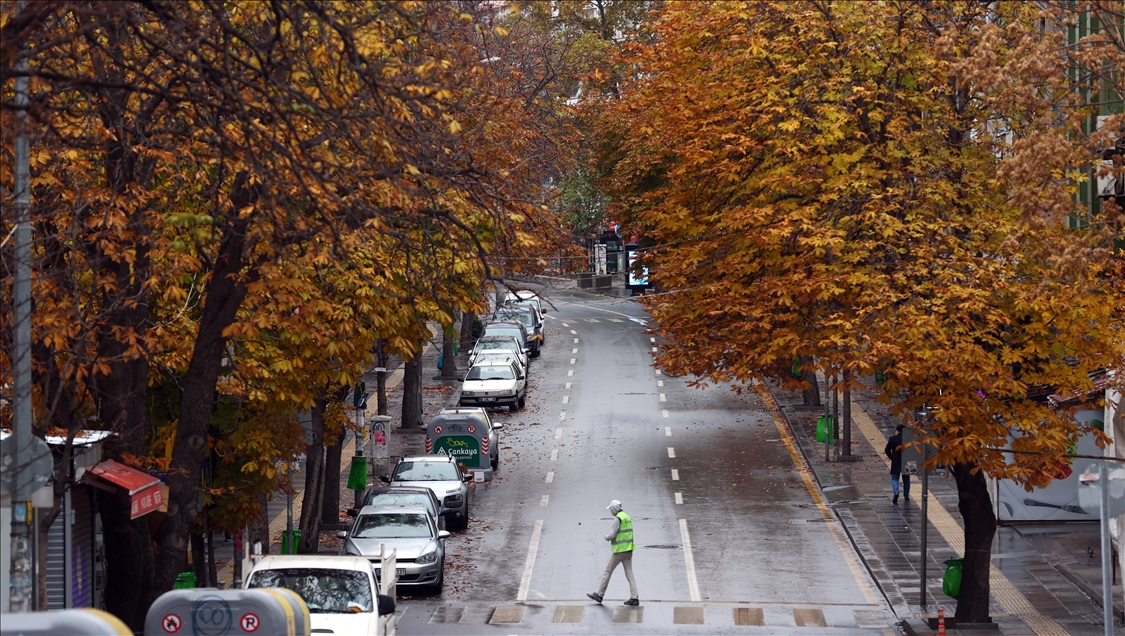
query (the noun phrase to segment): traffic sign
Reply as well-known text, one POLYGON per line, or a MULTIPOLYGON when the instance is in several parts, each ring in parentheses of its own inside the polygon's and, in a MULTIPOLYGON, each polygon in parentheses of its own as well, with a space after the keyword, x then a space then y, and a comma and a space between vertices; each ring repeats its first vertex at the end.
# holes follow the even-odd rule
POLYGON ((182 619, 177 614, 169 613, 162 618, 161 625, 165 632, 171 634, 176 633, 182 628, 182 619))
POLYGON ((255 613, 245 613, 240 620, 240 625, 243 631, 250 633, 250 632, 254 632, 260 627, 260 619, 255 613))

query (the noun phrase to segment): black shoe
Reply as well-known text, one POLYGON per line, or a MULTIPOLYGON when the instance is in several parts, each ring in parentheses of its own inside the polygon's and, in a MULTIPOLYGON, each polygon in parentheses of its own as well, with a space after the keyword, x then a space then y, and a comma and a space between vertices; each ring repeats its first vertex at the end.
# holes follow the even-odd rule
POLYGON ((587 596, 599 604, 601 604, 603 599, 603 595, 596 593, 587 593, 587 596))
POLYGON ((635 598, 632 598, 624 602, 624 605, 629 606, 639 606, 639 599, 635 598))
POLYGON ((909 501, 910 499, 909 494, 904 494, 903 497, 905 501, 909 501))
POLYGON ((899 494, 897 493, 893 494, 892 503, 897 505, 899 497, 899 494))

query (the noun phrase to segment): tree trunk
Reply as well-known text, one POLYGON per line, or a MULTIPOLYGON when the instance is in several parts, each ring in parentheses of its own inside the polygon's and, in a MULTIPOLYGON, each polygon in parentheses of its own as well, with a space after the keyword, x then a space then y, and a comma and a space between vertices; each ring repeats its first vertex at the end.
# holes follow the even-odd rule
POLYGON ((299 554, 316 554, 318 550, 321 512, 323 500, 325 476, 324 422, 323 417, 326 406, 326 399, 318 398, 312 412, 312 427, 307 452, 305 487, 299 525, 301 537, 297 550, 299 554))
POLYGON ((448 378, 454 378, 458 377, 456 357, 456 349, 458 345, 458 334, 455 325, 456 321, 443 329, 442 365, 441 370, 441 376, 448 378))
POLYGON ((191 555, 191 571, 195 574, 197 586, 201 587, 205 584, 207 573, 205 569, 206 559, 206 547, 203 534, 193 532, 189 538, 191 555))
POLYGON ((474 344, 473 331, 473 325, 477 315, 472 311, 467 311, 462 314, 459 337, 460 339, 459 345, 462 353, 466 354, 470 351, 474 344))
MULTIPOLYGON (((815 371, 811 370, 804 370, 802 373, 802 380, 809 386, 802 390, 803 398, 803 405, 809 407, 822 405, 818 380, 815 371)), ((802 366, 812 361, 811 358, 803 355, 800 360, 802 366)))
POLYGON ((342 467, 342 451, 345 432, 341 431, 325 449, 324 488, 321 507, 321 519, 322 523, 336 524, 340 522, 341 471, 342 467))
POLYGON ((989 496, 985 476, 981 471, 972 472, 972 465, 958 464, 951 468, 957 484, 959 499, 959 510, 964 520, 965 555, 962 578, 955 617, 958 623, 975 623, 990 622, 989 611, 991 548, 996 529, 996 521, 989 496))
POLYGON ((425 347, 424 343, 415 355, 405 362, 404 368, 402 408, 402 429, 419 429, 422 424, 421 408, 422 356, 425 347))
MULTIPOLYGON (((239 219, 236 212, 222 227, 222 236, 214 266, 206 287, 199 325, 183 384, 180 412, 167 482, 169 488, 168 512, 156 533, 156 570, 152 590, 157 595, 172 588, 176 575, 185 566, 188 537, 199 513, 198 507, 200 475, 207 452, 207 440, 215 399, 215 392, 227 340, 224 332, 234 321, 237 311, 246 295, 248 285, 256 279, 256 270, 243 273, 248 219, 239 219)), ((257 198, 246 172, 237 175, 232 187, 231 206, 234 211, 242 210, 257 198)))
POLYGON ((842 437, 841 441, 842 447, 841 454, 847 456, 851 456, 852 411, 850 381, 851 375, 846 369, 843 373, 843 382, 842 399, 843 403, 842 414, 842 421, 839 426, 842 430, 842 437))

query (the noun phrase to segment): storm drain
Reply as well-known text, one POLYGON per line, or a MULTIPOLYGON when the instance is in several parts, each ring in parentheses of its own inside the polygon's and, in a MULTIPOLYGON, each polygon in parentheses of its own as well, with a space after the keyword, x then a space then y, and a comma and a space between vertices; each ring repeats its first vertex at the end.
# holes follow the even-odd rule
POLYGON ((582 606, 556 606, 554 614, 552 618, 552 623, 580 623, 583 617, 585 608, 582 606))
POLYGON ((764 626, 764 613, 762 608, 737 607, 733 609, 735 625, 742 626, 764 626))
POLYGON ((655 545, 647 545, 642 547, 646 549, 677 549, 681 548, 681 545, 675 544, 659 544, 655 545))
POLYGON ((510 624, 519 623, 522 619, 525 607, 521 605, 513 605, 511 606, 500 606, 495 609, 492 616, 487 623, 491 624, 510 624))
POLYGON ((612 623, 633 623, 638 624, 643 622, 643 606, 638 606, 634 607, 628 606, 622 606, 615 608, 612 623))
POLYGON ((451 624, 459 623, 465 612, 465 607, 443 606, 439 606, 434 612, 428 623, 441 624, 451 624))
POLYGON ((704 607, 674 607, 674 613, 673 620, 674 624, 700 625, 704 624, 704 607))
POLYGON ((826 621, 822 610, 810 608, 793 609, 794 619, 797 626, 808 627, 827 627, 826 621))

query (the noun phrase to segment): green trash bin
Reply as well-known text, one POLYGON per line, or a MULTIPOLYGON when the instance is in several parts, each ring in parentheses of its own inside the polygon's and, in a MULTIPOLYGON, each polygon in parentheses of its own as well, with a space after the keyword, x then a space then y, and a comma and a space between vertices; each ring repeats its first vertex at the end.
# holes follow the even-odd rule
POLYGON ((173 589, 193 589, 197 587, 197 578, 195 572, 182 572, 177 575, 173 589))
POLYGON ((297 546, 301 538, 301 531, 298 529, 294 529, 291 536, 288 532, 283 531, 282 536, 281 554, 293 555, 297 554, 297 546))
POLYGON ((947 568, 943 577, 943 593, 948 596, 954 599, 958 599, 963 570, 963 558, 952 558, 945 561, 947 568))
POLYGON ((816 442, 820 443, 824 443, 835 439, 833 415, 821 414, 818 420, 816 431, 816 442))

